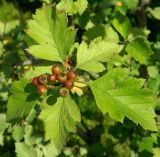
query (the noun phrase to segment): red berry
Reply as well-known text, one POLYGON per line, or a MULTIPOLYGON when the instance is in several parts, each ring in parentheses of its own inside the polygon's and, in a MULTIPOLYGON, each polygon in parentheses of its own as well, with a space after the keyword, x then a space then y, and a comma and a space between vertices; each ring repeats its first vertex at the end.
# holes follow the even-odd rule
POLYGON ((49 81, 53 83, 56 81, 56 75, 55 74, 51 74, 50 76, 49 74, 49 81))
POLYGON ((47 91, 47 86, 45 85, 41 85, 37 86, 37 92, 42 95, 43 94, 47 91))
POLYGON ((32 79, 32 83, 36 86, 39 86, 38 79, 39 78, 35 77, 32 79))
POLYGON ((60 88, 59 95, 60 93, 60 96, 64 97, 68 95, 69 94, 69 90, 65 87, 61 87, 63 88, 60 88))
POLYGON ((45 74, 41 75, 38 77, 38 80, 39 84, 43 85, 46 84, 47 84, 48 80, 48 76, 45 74))
POLYGON ((73 80, 67 80, 65 83, 65 87, 68 89, 72 89, 74 85, 73 82, 73 80))
POLYGON ((71 71, 68 71, 67 75, 68 79, 75 80, 76 76, 76 73, 74 71, 70 70, 71 71))
POLYGON ((57 75, 61 73, 62 73, 62 69, 61 69, 59 64, 57 64, 53 66, 52 69, 52 73, 57 75))
POLYGON ((57 77, 57 82, 58 80, 61 84, 62 83, 66 82, 67 78, 67 75, 66 74, 62 72, 63 73, 58 74, 57 77))

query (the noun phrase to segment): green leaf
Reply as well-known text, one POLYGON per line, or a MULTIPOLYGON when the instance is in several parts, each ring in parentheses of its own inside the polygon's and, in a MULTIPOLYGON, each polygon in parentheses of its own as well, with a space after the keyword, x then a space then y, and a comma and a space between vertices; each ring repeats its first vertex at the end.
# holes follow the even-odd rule
POLYGON ((6 126, 6 115, 1 113, 0 114, 0 132, 3 132, 5 130, 6 126))
POLYGON ((34 107, 38 100, 39 96, 36 91, 35 86, 34 86, 26 80, 22 79, 22 80, 14 82, 13 85, 10 90, 12 95, 9 98, 9 100, 7 106, 7 120, 9 121, 13 120, 17 120, 17 119, 26 117, 30 112, 33 107, 34 107))
POLYGON ((79 14, 81 15, 86 9, 88 4, 87 0, 77 0, 76 4, 78 9, 79 14))
POLYGON ((28 80, 29 79, 31 79, 42 74, 49 73, 51 73, 51 70, 52 66, 50 66, 40 65, 42 66, 38 65, 40 66, 35 66, 31 68, 25 73, 24 78, 28 80))
POLYGON ((33 126, 29 125, 28 124, 25 128, 25 132, 24 139, 26 144, 31 145, 35 145, 41 143, 43 139, 41 134, 40 134, 34 130, 33 126))
POLYGON ((42 45, 36 45, 32 46, 28 49, 27 49, 34 57, 43 59, 53 61, 59 61, 61 62, 60 56, 58 51, 57 48, 53 47, 52 46, 48 44, 49 45, 45 44, 40 44, 42 45))
POLYGON ((6 0, 6 2, 0 5, 0 9, 2 12, 1 11, 0 21, 4 21, 2 22, 7 23, 9 21, 10 21, 14 20, 19 19, 20 16, 18 11, 16 7, 15 7, 13 3, 8 3, 6 0), (12 14, 10 14, 10 12, 12 9, 12 14))
POLYGON ((58 156, 58 153, 55 147, 51 142, 50 144, 49 144, 42 148, 43 149, 44 157, 53 157, 58 156))
POLYGON ((117 44, 112 43, 103 41, 93 41, 89 46, 84 42, 81 43, 78 49, 77 56, 77 64, 76 68, 77 68, 88 71, 95 72, 101 72, 105 70, 105 68, 101 62, 104 62, 111 59, 116 53, 118 53, 119 48, 117 44))
POLYGON ((77 7, 75 3, 75 2, 72 1, 74 0, 61 0, 57 5, 57 9, 61 11, 66 11, 64 12, 68 13, 72 15, 77 13, 78 12, 77 7))
POLYGON ((3 146, 4 145, 4 141, 3 132, 0 132, 0 145, 3 146))
POLYGON ((16 28, 19 24, 19 20, 12 20, 7 22, 5 23, 6 22, 1 22, 0 20, 0 35, 6 34, 10 32, 12 30, 16 28))
POLYGON ((109 25, 107 25, 105 29, 106 34, 105 39, 108 43, 109 42, 118 43, 119 41, 119 37, 117 32, 109 25))
POLYGON ((114 20, 113 18, 112 24, 115 29, 125 38, 128 36, 131 31, 132 27, 128 18, 127 17, 120 14, 118 14, 115 18, 114 20))
POLYGON ((129 0, 131 1, 126 0, 122 0, 122 2, 124 2, 129 9, 133 9, 137 7, 139 1, 137 0, 129 0))
POLYGON ((93 27, 89 29, 85 32, 84 31, 83 38, 85 40, 90 41, 96 39, 98 37, 102 37, 105 41, 114 43, 118 43, 119 41, 119 37, 117 32, 108 24, 106 25, 96 25, 93 27))
POLYGON ((157 66, 148 66, 147 68, 149 76, 152 78, 157 78, 159 74, 159 71, 157 66))
POLYGON ((153 149, 153 155, 154 153, 153 157, 159 157, 160 152, 160 148, 158 147, 154 148, 153 149))
POLYGON ((143 64, 147 64, 151 54, 153 54, 152 50, 151 49, 148 41, 144 38, 141 38, 139 37, 129 43, 126 48, 125 50, 126 50, 128 54, 132 56, 135 60, 139 61, 139 63, 143 64))
POLYGON ((32 123, 37 116, 37 112, 35 108, 32 108, 30 112, 26 118, 26 122, 31 123, 32 123))
POLYGON ((117 3, 115 3, 115 12, 118 13, 122 14, 122 15, 126 16, 127 11, 128 9, 127 5, 123 2, 117 1, 117 3))
POLYGON ((139 142, 138 146, 139 144, 139 152, 141 152, 145 150, 147 150, 147 151, 152 153, 153 145, 155 143, 157 143, 157 136, 155 135, 154 135, 147 137, 143 138, 141 142, 139 142))
POLYGON ((156 93, 159 94, 160 90, 160 75, 159 75, 155 78, 149 78, 148 81, 148 88, 152 90, 156 93))
POLYGON ((48 99, 52 99, 52 96, 50 96, 44 103, 44 111, 43 109, 39 117, 39 119, 44 123, 45 137, 46 140, 51 140, 51 142, 57 149, 59 153, 66 141, 67 135, 68 137, 69 132, 75 132, 75 122, 80 122, 80 112, 76 104, 73 99, 69 96, 68 96, 64 98, 62 97, 58 98, 56 103, 51 105, 48 105, 47 102, 49 101, 48 99))
POLYGON ((71 0, 62 0, 58 3, 57 8, 58 10, 62 11, 62 10, 66 12, 67 13, 71 14, 71 15, 79 13, 80 15, 83 14, 83 13, 86 9, 88 4, 87 0, 79 0, 75 1, 71 0))
POLYGON ((0 145, 2 145, 3 147, 4 142, 4 138, 3 134, 7 126, 6 119, 6 115, 2 113, 0 113, 0 145))
POLYGON ((155 120, 155 115, 153 107, 154 103, 151 90, 143 89, 142 88, 144 81, 145 80, 133 78, 128 78, 129 73, 128 69, 116 68, 115 68, 97 80, 90 83, 89 84, 94 95, 96 102, 98 106, 104 114, 108 113, 110 117, 118 121, 123 122, 125 116, 136 123, 139 123, 144 129, 148 129, 150 130, 157 131, 157 128, 155 120))
POLYGON ((153 8, 150 8, 148 9, 152 16, 157 19, 160 20, 160 7, 156 7, 152 9, 153 8))
POLYGON ((19 126, 15 126, 13 133, 12 131, 12 136, 15 141, 18 142, 23 138, 24 132, 24 128, 19 126))
POLYGON ((17 142, 15 145, 16 149, 15 152, 16 150, 17 157, 30 157, 28 156, 33 157, 37 157, 36 149, 35 151, 33 147, 28 145, 24 143, 17 142))
POLYGON ((0 41, 0 57, 1 57, 4 51, 3 43, 0 41))
POLYGON ((53 0, 42 0, 45 2, 49 4, 52 3, 53 0))
POLYGON ((147 137, 143 138, 143 139, 139 144, 139 152, 141 152, 145 150, 147 150, 147 151, 152 153, 153 146, 153 142, 154 142, 152 138, 153 137, 147 137))
POLYGON ((37 10, 35 16, 34 14, 33 19, 28 21, 28 25, 27 34, 35 40, 38 44, 38 45, 31 46, 28 50, 29 54, 30 53, 37 58, 39 58, 52 61, 58 61, 63 62, 63 61, 69 52, 70 49, 74 42, 76 33, 75 29, 71 27, 67 27, 68 23, 66 14, 63 13, 65 12, 59 12, 51 5, 47 5, 42 8, 37 10))
POLYGON ((103 39, 106 33, 105 32, 105 27, 102 25, 96 25, 92 27, 91 28, 86 30, 83 34, 83 40, 90 42, 91 41, 97 38, 98 37, 102 37, 103 39))
POLYGON ((150 30, 146 29, 142 28, 144 29, 140 28, 134 27, 130 33, 127 39, 129 41, 131 41, 137 38, 138 37, 142 37, 147 38, 150 33, 150 30))

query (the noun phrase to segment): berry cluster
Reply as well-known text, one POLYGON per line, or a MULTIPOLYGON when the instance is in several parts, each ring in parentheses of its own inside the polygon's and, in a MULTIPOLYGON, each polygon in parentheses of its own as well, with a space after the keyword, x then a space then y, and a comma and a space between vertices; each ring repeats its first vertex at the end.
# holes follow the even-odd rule
POLYGON ((52 74, 44 74, 37 77, 35 77, 32 79, 32 83, 36 86, 37 90, 38 93, 42 94, 46 92, 50 84, 54 84, 55 86, 60 87, 59 94, 62 96, 67 96, 69 94, 69 90, 71 90, 73 88, 75 79, 76 79, 76 73, 72 70, 68 70, 67 73, 63 72, 63 71, 60 66, 59 64, 55 64, 52 68, 52 74))

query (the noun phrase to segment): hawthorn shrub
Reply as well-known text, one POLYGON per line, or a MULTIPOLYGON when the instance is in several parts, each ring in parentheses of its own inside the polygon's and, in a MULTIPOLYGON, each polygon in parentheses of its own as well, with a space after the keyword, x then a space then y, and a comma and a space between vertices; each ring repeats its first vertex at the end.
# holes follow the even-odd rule
POLYGON ((160 100, 159 96, 160 90, 160 33, 159 29, 160 25, 160 2, 153 0, 100 0, 61 0, 57 1, 51 0, 38 1, 28 0, 14 1, 7 0, 0 3, 1 14, 0 19, 0 92, 0 157, 52 157, 56 156, 73 157, 143 157, 160 157, 160 136, 159 132, 160 114, 160 100))

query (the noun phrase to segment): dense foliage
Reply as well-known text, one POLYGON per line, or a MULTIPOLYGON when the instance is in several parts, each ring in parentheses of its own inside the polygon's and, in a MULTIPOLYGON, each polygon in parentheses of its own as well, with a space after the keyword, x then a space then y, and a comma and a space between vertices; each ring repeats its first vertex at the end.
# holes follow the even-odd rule
POLYGON ((42 0, 1 0, 0 5, 1 14, 0 17, 0 157, 52 157, 56 156, 65 157, 151 157, 160 157, 160 36, 160 2, 156 0, 42 0))

